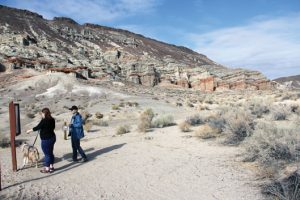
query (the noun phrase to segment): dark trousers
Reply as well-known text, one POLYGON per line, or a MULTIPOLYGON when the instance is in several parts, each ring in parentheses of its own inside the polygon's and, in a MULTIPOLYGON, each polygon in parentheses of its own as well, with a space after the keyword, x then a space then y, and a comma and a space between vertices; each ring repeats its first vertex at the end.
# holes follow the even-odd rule
POLYGON ((71 136, 72 147, 73 151, 73 157, 72 155, 73 160, 77 160, 77 150, 83 159, 87 158, 83 150, 80 145, 80 139, 76 138, 73 136, 71 136))
POLYGON ((53 153, 54 145, 56 141, 56 137, 55 136, 49 139, 43 140, 41 140, 41 146, 45 157, 44 160, 44 166, 49 168, 50 164, 54 164, 54 155, 53 153))

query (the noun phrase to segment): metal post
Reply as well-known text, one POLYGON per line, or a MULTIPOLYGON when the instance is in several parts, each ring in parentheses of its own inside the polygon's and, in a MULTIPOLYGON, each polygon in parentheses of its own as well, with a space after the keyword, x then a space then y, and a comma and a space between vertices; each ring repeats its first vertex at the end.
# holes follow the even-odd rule
POLYGON ((10 123, 11 141, 11 145, 12 159, 12 167, 14 172, 18 171, 17 170, 16 150, 15 142, 16 128, 16 118, 15 107, 13 101, 11 101, 9 105, 9 109, 10 123))

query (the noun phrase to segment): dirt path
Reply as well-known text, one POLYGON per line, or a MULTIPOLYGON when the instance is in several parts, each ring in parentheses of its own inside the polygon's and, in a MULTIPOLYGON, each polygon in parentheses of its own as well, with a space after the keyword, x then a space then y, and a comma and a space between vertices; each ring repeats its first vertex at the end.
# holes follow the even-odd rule
POLYGON ((38 169, 34 168, 25 169, 13 174, 7 169, 10 165, 10 149, 1 150, 1 163, 3 171, 3 185, 4 189, 0 194, 1 199, 107 199, 111 200, 132 199, 141 200, 160 199, 167 200, 220 199, 224 200, 261 199, 258 188, 254 187, 253 174, 239 166, 235 159, 238 149, 229 147, 210 145, 195 138, 190 138, 179 132, 177 126, 157 130, 144 135, 133 133, 118 137, 112 137, 109 129, 91 133, 85 138, 82 144, 90 159, 88 163, 76 163, 70 162, 71 156, 70 141, 64 141, 59 133, 55 151, 57 159, 56 170, 53 174, 41 174, 38 169))

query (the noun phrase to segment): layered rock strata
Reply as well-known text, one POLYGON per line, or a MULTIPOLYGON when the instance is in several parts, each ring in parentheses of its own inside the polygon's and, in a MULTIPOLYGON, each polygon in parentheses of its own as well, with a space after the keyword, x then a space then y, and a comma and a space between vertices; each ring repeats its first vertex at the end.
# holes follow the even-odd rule
POLYGON ((0 5, 0 72, 17 69, 26 68, 32 68, 38 70, 59 71, 67 73, 73 73, 80 77, 88 79, 127 81, 147 86, 151 86, 189 88, 209 92, 221 90, 244 89, 251 89, 255 90, 268 89, 272 87, 271 82, 264 77, 261 73, 242 69, 230 69, 216 63, 209 59, 204 55, 195 52, 187 48, 168 44, 158 41, 124 30, 111 28, 87 23, 82 25, 69 18, 61 17, 56 17, 52 20, 46 20, 40 15, 26 10, 22 10, 6 7, 0 5))

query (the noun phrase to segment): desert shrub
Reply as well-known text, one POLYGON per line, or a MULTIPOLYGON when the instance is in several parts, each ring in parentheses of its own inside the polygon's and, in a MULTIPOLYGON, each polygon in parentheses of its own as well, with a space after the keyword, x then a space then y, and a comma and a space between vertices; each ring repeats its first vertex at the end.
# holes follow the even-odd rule
POLYGON ((208 100, 204 102, 208 104, 213 104, 213 101, 212 100, 208 100))
POLYGON ((33 113, 27 113, 26 116, 31 119, 35 118, 35 114, 33 113))
POLYGON ((81 114, 83 122, 84 125, 91 116, 92 118, 92 113, 91 115, 88 111, 82 111, 81 114))
POLYGON ((161 128, 174 125, 174 120, 173 116, 169 115, 161 115, 163 116, 159 116, 155 118, 154 118, 151 124, 151 127, 157 128, 161 128))
POLYGON ((197 99, 189 99, 190 103, 194 103, 193 104, 197 103, 197 99))
POLYGON ((138 127, 138 131, 141 132, 146 132, 150 127, 151 129, 151 123, 154 116, 153 110, 152 109, 148 109, 144 111, 140 116, 138 127))
POLYGON ((175 103, 177 107, 182 107, 184 105, 180 102, 177 102, 175 103))
POLYGON ((195 106, 190 102, 186 102, 186 106, 188 107, 192 107, 191 108, 195 106))
POLYGON ((211 96, 206 96, 205 100, 203 101, 208 104, 213 104, 213 97, 211 96))
POLYGON ((259 118, 261 118, 264 114, 268 114, 270 111, 269 106, 263 101, 261 102, 256 102, 252 105, 250 106, 251 114, 252 114, 258 117, 259 118))
POLYGON ((142 113, 145 115, 150 119, 152 120, 154 116, 154 113, 152 109, 150 108, 148 109, 147 109, 142 113))
POLYGON ((293 164, 298 164, 300 160, 300 140, 299 133, 300 127, 296 125, 281 128, 278 124, 262 122, 257 125, 252 137, 245 140, 245 161, 251 162, 256 161, 261 165, 262 176, 271 178, 271 182, 263 186, 262 191, 265 194, 273 196, 274 199, 287 200, 295 200, 300 198, 300 177, 299 172, 296 168, 291 171, 282 173, 282 170, 288 168, 285 166, 293 166, 293 164))
POLYGON ((202 117, 198 114, 191 116, 186 119, 185 121, 191 125, 193 126, 198 125, 206 123, 205 122, 204 118, 202 117))
POLYGON ((130 132, 130 126, 126 125, 122 125, 124 126, 119 126, 117 130, 116 135, 122 135, 130 132))
POLYGON ((128 102, 125 104, 131 107, 137 107, 139 104, 136 102, 128 102))
POLYGON ((99 112, 96 112, 95 115, 96 118, 99 119, 103 118, 103 114, 99 112))
POLYGON ((291 95, 289 94, 285 94, 287 95, 282 96, 281 101, 290 100, 291 99, 291 95))
POLYGON ((271 183, 265 184, 262 189, 262 193, 268 195, 273 196, 275 200, 276 199, 281 200, 299 200, 300 198, 300 175, 298 171, 296 171, 291 174, 287 176, 282 179, 271 181, 271 183))
POLYGON ((5 148, 10 146, 10 139, 8 137, 4 137, 2 136, 0 140, 0 146, 1 148, 5 148))
POLYGON ((209 107, 207 105, 203 104, 198 104, 196 109, 201 111, 205 110, 209 110, 209 107))
POLYGON ((123 102, 122 101, 119 105, 119 107, 125 107, 125 103, 123 102))
POLYGON ((192 130, 190 129, 191 125, 185 121, 181 123, 180 122, 179 127, 182 132, 188 132, 192 130))
POLYGON ((90 121, 86 121, 86 122, 83 127, 85 128, 83 129, 87 132, 89 132, 91 129, 93 125, 94 124, 90 121))
POLYGON ((300 114, 300 108, 298 104, 292 104, 292 106, 291 104, 289 108, 292 113, 300 114))
POLYGON ((207 118, 206 120, 209 126, 213 128, 219 130, 217 131, 221 133, 225 128, 226 122, 224 118, 220 117, 209 117, 211 118, 207 118))
POLYGON ((100 119, 94 119, 92 123, 93 123, 93 125, 106 127, 109 126, 108 122, 104 120, 100 119))
POLYGON ((280 164, 280 165, 296 161, 299 161, 300 157, 300 146, 299 127, 279 128, 272 124, 260 123, 257 127, 252 137, 247 140, 245 144, 246 150, 245 157, 246 155, 246 161, 257 161, 264 166, 271 166, 276 164, 280 164))
POLYGON ((119 105, 117 105, 113 104, 112 106, 112 110, 119 110, 120 109, 119 105))
POLYGON ((254 124, 253 119, 250 113, 249 113, 244 110, 233 110, 226 113, 223 117, 223 119, 226 120, 226 124, 225 124, 223 133, 224 133, 226 137, 224 142, 227 144, 233 145, 237 145, 244 140, 244 139, 252 134, 254 128, 254 124))
POLYGON ((217 129, 213 128, 207 124, 200 126, 195 132, 195 136, 200 138, 203 139, 208 139, 217 137, 219 132, 218 131, 217 129))
POLYGON ((286 120, 288 115, 288 113, 286 108, 282 106, 277 106, 279 107, 274 107, 271 112, 271 115, 272 119, 277 121, 280 120, 286 120))
POLYGON ((299 94, 295 94, 287 93, 288 94, 284 94, 286 95, 282 97, 281 101, 290 100, 295 100, 299 99, 299 94))

